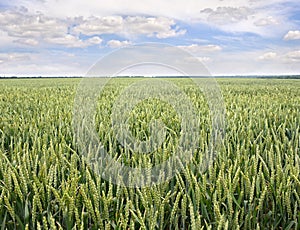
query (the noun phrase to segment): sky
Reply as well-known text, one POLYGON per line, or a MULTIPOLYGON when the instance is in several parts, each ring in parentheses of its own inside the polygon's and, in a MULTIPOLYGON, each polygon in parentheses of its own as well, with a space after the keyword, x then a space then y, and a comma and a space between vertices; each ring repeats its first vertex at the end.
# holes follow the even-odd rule
POLYGON ((267 75, 300 74, 300 0, 212 0, 208 1, 200 0, 129 0, 113 0, 109 1, 97 0, 1 0, 0 5, 0 76, 84 76, 95 63, 112 52, 127 46, 150 42, 167 44, 183 50, 197 58, 209 71, 213 75, 267 75))

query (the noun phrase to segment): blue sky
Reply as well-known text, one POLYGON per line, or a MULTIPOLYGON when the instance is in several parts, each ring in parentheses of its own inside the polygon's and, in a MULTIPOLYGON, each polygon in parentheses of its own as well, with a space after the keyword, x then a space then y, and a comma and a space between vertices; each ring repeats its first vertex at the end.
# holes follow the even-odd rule
POLYGON ((172 45, 189 52, 205 65, 213 75, 292 74, 300 74, 300 4, 298 0, 285 1, 281 0, 271 0, 267 1, 257 0, 213 0, 209 1, 199 0, 175 0, 171 1, 161 0, 127 1, 126 4, 120 0, 111 1, 93 0, 86 1, 78 0, 23 0, 9 1, 3 0, 0 4, 0 75, 37 76, 35 75, 53 76, 62 75, 66 76, 79 75, 84 75, 97 60, 115 50, 125 46, 148 42, 158 42, 172 45))

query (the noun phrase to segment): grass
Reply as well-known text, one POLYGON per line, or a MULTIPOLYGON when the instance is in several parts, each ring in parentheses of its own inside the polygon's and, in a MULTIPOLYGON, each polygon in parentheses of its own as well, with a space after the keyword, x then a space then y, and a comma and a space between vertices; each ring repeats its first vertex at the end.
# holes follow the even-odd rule
MULTIPOLYGON (((226 107, 226 134, 213 163, 203 173, 191 163, 183 168, 172 179, 161 184, 143 188, 129 188, 115 185, 103 179, 93 171, 80 152, 71 125, 74 99, 80 79, 1 79, 0 84, 0 215, 1 229, 168 229, 299 229, 300 225, 300 86, 300 80, 264 79, 218 79, 226 107)), ((175 131, 169 134, 169 139, 154 153, 140 155, 121 147, 114 137, 110 123, 111 106, 121 90, 138 79, 116 79, 109 83, 99 99, 96 121, 98 134, 109 153, 128 165, 145 167, 150 163, 159 163, 168 158, 174 149, 179 131, 177 117, 172 108, 156 100, 147 101, 138 105, 130 115, 130 126, 135 136, 142 139, 152 116, 160 116, 170 129, 175 131), (161 108, 161 113, 157 115, 157 108, 161 108), (148 110, 148 116, 142 112, 148 110)), ((207 150, 209 140, 210 120, 208 108, 202 95, 191 84, 188 79, 170 79, 187 94, 198 112, 201 128, 198 151, 193 155, 192 163, 201 163, 203 153, 207 150)))

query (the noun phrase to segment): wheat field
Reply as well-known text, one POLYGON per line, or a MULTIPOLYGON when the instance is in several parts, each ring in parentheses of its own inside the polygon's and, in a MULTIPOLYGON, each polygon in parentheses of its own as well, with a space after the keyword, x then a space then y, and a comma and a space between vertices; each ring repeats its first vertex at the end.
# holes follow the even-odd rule
MULTIPOLYGON (((118 186, 104 179, 92 170, 89 164, 79 151, 72 128, 73 104, 80 79, 0 79, 0 219, 1 229, 194 229, 300 229, 300 80, 252 79, 218 79, 226 109, 226 120, 225 135, 219 147, 213 163, 203 171, 193 166, 202 161, 202 153, 206 151, 208 145, 211 126, 209 112, 205 99, 189 79, 170 79, 184 91, 195 107, 199 118, 201 128, 197 151, 193 154, 192 163, 183 168, 171 179, 163 183, 141 188, 118 186)), ((138 138, 143 138, 152 117, 160 117, 170 131, 166 141, 155 153, 140 155, 125 149, 119 145, 111 130, 110 118, 112 103, 123 88, 138 80, 125 78, 111 80, 99 97, 97 117, 95 117, 97 133, 108 151, 113 157, 117 155, 119 161, 135 167, 142 167, 166 160, 174 150, 180 129, 178 117, 173 109, 159 100, 147 100, 136 107, 129 116, 131 131, 138 138)))

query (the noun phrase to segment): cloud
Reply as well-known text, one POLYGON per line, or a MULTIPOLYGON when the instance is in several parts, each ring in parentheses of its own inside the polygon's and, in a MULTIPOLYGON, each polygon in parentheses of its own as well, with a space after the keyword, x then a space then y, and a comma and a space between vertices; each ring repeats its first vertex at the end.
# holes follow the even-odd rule
MULTIPOLYGON (((201 11, 209 8, 218 13, 223 11, 236 17, 244 12, 238 12, 240 8, 249 8, 255 12, 264 10, 270 6, 275 4, 286 3, 286 0, 270 0, 266 1, 258 0, 237 0, 233 1, 215 0, 206 1, 190 0, 172 0, 172 2, 165 0, 130 0, 130 4, 124 4, 124 0, 105 1, 107 0, 89 0, 88 2, 84 2, 81 0, 65 0, 61 1, 55 0, 15 0, 11 1, 15 5, 23 5, 28 8, 43 12, 47 15, 60 18, 81 16, 86 17, 93 15, 99 17, 103 17, 111 15, 149 15, 157 17, 159 16, 187 22, 198 18, 201 11)), ((289 2, 293 2, 298 3, 298 0, 289 0, 289 2)))
POLYGON ((25 52, 27 53, 20 52, 16 52, 0 53, 0 64, 1 70, 0 75, 15 76, 80 76, 84 75, 89 68, 91 64, 91 60, 87 61, 87 57, 82 55, 75 55, 69 52, 59 51, 51 51, 39 50, 39 52, 25 52))
POLYGON ((288 64, 289 63, 300 62, 300 50, 296 50, 294 51, 287 51, 283 52, 280 54, 273 52, 267 52, 262 55, 258 57, 258 60, 263 61, 267 61, 271 62, 276 61, 277 64, 279 62, 284 63, 288 64))
POLYGON ((77 19, 78 23, 72 30, 76 33, 81 33, 86 35, 105 34, 111 34, 116 33, 122 31, 123 25, 123 19, 121 16, 117 16, 101 17, 103 18, 93 16, 86 19, 81 18, 77 19))
POLYGON ((45 41, 49 43, 58 45, 62 45, 66 47, 73 48, 83 48, 94 45, 98 45, 101 44, 102 40, 100 37, 96 36, 93 37, 86 40, 82 40, 77 37, 73 35, 67 34, 68 35, 58 37, 54 37, 46 38, 45 41))
POLYGON ((253 14, 253 10, 247 7, 217 7, 216 10, 210 9, 212 8, 207 8, 201 11, 202 14, 207 15, 206 20, 217 24, 227 24, 239 22, 243 20, 247 20, 249 16, 253 14))
POLYGON ((32 58, 30 58, 30 54, 14 53, 0 53, 0 64, 6 64, 11 62, 16 63, 25 62, 23 61, 28 61, 32 58))
POLYGON ((116 40, 111 40, 107 42, 107 45, 111 48, 118 48, 126 46, 131 44, 130 42, 126 40, 122 41, 116 40))
POLYGON ((40 43, 45 43, 51 44, 60 45, 71 48, 82 48, 90 46, 95 45, 101 44, 102 40, 100 37, 96 36, 83 40, 79 38, 79 36, 68 34, 68 28, 71 23, 66 20, 59 19, 47 17, 41 13, 31 13, 26 9, 22 8, 18 11, 0 11, 0 18, 1 22, 0 29, 8 34, 8 36, 15 38, 14 42, 20 44, 32 46, 36 46, 40 43))
POLYGON ((0 22, 1 20, 0 30, 7 32, 9 36, 13 37, 26 38, 37 38, 54 36, 58 36, 67 33, 67 25, 64 21, 53 18, 47 17, 41 13, 36 13, 32 14, 25 11, 13 11, 7 10, 5 11, 0 11, 0 22))
POLYGON ((269 52, 265 53, 257 58, 260 60, 273 60, 277 58, 277 56, 278 58, 277 53, 273 52, 269 52))
POLYGON ((32 13, 27 9, 23 7, 18 9, 10 10, 0 10, 0 33, 1 31, 0 37, 4 33, 9 37, 13 38, 13 42, 18 44, 27 46, 50 45, 57 45, 64 46, 68 48, 84 48, 89 46, 101 44, 102 40, 100 37, 103 34, 116 34, 125 37, 145 36, 150 37, 155 37, 160 39, 174 37, 185 34, 185 30, 179 28, 174 20, 164 17, 127 16, 109 16, 99 17, 93 16, 86 18, 82 17, 60 18, 55 18, 47 16, 41 12, 32 13))
POLYGON ((300 62, 300 50, 295 50, 297 51, 292 51, 285 54, 284 56, 288 61, 295 62, 300 62))
POLYGON ((198 16, 194 17, 194 22, 203 23, 230 34, 243 33, 250 33, 258 35, 265 38, 274 38, 282 35, 286 30, 286 28, 294 28, 297 23, 293 22, 290 18, 292 10, 288 7, 281 6, 285 3, 281 0, 276 0, 272 1, 246 1, 242 4, 243 1, 237 1, 237 6, 231 6, 230 2, 227 6, 222 6, 218 4, 214 7, 208 8, 201 10, 198 16))
POLYGON ((126 17, 124 25, 124 29, 131 34, 143 34, 149 36, 154 36, 158 38, 163 38, 174 37, 185 34, 186 30, 180 30, 177 26, 174 30, 172 27, 175 26, 175 21, 171 19, 163 17, 143 17, 137 16, 139 17, 126 17))
POLYGON ((39 41, 35 39, 28 38, 26 39, 18 39, 13 41, 16 43, 17 43, 30 46, 37 46, 39 43, 39 41))
POLYGON ((103 40, 99 37, 97 36, 93 36, 95 37, 92 37, 86 40, 86 44, 87 43, 91 45, 97 45, 101 44, 103 40))
POLYGON ((87 35, 112 34, 117 34, 125 36, 140 35, 145 35, 151 37, 163 38, 174 37, 185 34, 186 31, 181 29, 177 27, 175 21, 171 19, 163 17, 155 17, 133 16, 122 17, 120 16, 98 17, 93 16, 86 19, 79 19, 79 24, 73 28, 74 33, 79 33, 87 35))
MULTIPOLYGON (((23 5, 30 9, 33 8, 39 11, 44 11, 47 15, 51 15, 64 18, 67 14, 68 17, 74 17, 80 15, 86 17, 93 15, 100 17, 111 15, 143 15, 162 16, 168 18, 183 20, 187 20, 198 16, 200 11, 206 8, 215 8, 216 6, 225 7, 240 7, 250 5, 248 0, 224 1, 217 0, 203 1, 188 0, 184 1, 180 0, 165 1, 159 0, 145 0, 141 1, 137 0, 131 0, 129 4, 124 4, 123 0, 106 1, 104 0, 89 0, 88 2, 84 2, 81 0, 63 0, 65 1, 49 0, 45 1, 33 0, 29 1, 25 0, 14 0, 14 5, 23 5)), ((264 1, 260 1, 260 4, 265 4, 264 1)), ((275 0, 268 0, 271 1, 275 0)))
POLYGON ((237 53, 233 52, 230 53, 226 52, 222 52, 215 56, 214 56, 212 61, 205 64, 210 71, 213 75, 269 75, 276 74, 274 75, 283 74, 299 74, 299 62, 297 58, 300 57, 300 53, 291 53, 287 50, 283 51, 276 51, 276 56, 271 51, 265 50, 259 56, 258 53, 262 51, 241 51, 237 53), (264 56, 264 59, 259 59, 260 56, 264 56))
MULTIPOLYGON (((65 1, 49 0, 45 1, 35 0, 30 1, 26 0, 14 0, 14 5, 23 5, 30 9, 42 12, 46 15, 62 19, 68 18, 81 17, 87 19, 92 16, 96 18, 106 18, 107 22, 100 21, 103 25, 102 29, 107 29, 111 31, 110 21, 111 17, 115 19, 119 17, 133 16, 150 16, 156 18, 161 17, 189 23, 204 23, 218 27, 225 31, 236 32, 251 32, 266 36, 271 33, 264 28, 265 27, 268 29, 273 25, 272 18, 277 21, 281 26, 277 28, 282 33, 282 28, 289 28, 289 14, 292 10, 289 5, 298 4, 298 0, 289 0, 288 3, 284 0, 270 0, 266 1, 256 0, 242 0, 230 1, 216 0, 204 1, 188 0, 184 1, 180 0, 173 0, 171 4, 169 1, 153 0, 143 0, 145 1, 132 0, 124 7, 124 1, 120 0, 116 0, 109 2, 102 0, 89 0, 87 4, 81 0, 63 0, 65 1), (221 27, 225 25, 229 25, 229 27, 221 27), (108 22, 108 28, 105 27, 108 22), (234 26, 230 25, 237 24, 234 26), (268 24, 271 26, 266 26, 268 24)), ((184 34, 184 30, 180 30, 180 33, 175 33, 173 29, 164 35, 160 34, 161 38, 175 36, 184 34)), ((118 20, 115 28, 120 28, 118 20)), ((94 28, 81 28, 90 31, 94 28)), ((97 27, 96 31, 100 31, 97 27)))
POLYGON ((271 16, 269 16, 265 18, 260 18, 260 19, 254 22, 254 25, 261 27, 273 25, 275 25, 279 24, 278 20, 277 20, 271 16))
POLYGON ((192 53, 201 53, 206 52, 204 53, 210 52, 214 52, 223 50, 221 49, 223 48, 217 45, 209 44, 211 45, 203 45, 191 44, 193 45, 183 46, 177 46, 180 48, 192 53))
POLYGON ((197 57, 197 58, 200 62, 204 62, 207 63, 205 62, 210 62, 213 60, 209 57, 197 57))
POLYGON ((133 0, 124 7, 124 1, 116 0, 108 2, 103 0, 91 0, 87 3, 80 0, 66 0, 62 1, 52 0, 16 0, 8 2, 12 7, 0 10, 0 49, 9 55, 0 54, 1 72, 13 72, 18 69, 19 73, 32 71, 31 73, 47 72, 55 74, 68 71, 80 75, 83 66, 87 68, 110 48, 123 46, 130 42, 145 42, 168 38, 164 40, 174 45, 185 44, 179 47, 188 51, 211 67, 212 71, 220 73, 286 72, 293 66, 293 71, 300 71, 298 48, 282 40, 299 39, 299 22, 296 17, 297 9, 293 6, 298 6, 300 0, 270 0, 266 1, 256 0, 243 0, 229 1, 215 0, 207 1, 185 0, 164 1, 158 0, 147 0, 143 1, 133 0), (84 49, 85 55, 82 55, 83 50, 70 48, 83 48, 103 45, 104 49, 84 49), (75 54, 74 58, 66 55, 52 54, 58 50, 75 54), (21 50, 27 54, 13 53, 21 50), (44 52, 41 54, 29 54, 30 52, 35 53, 44 52), (207 40, 198 40, 199 37, 207 40))
POLYGON ((296 40, 300 39, 300 31, 298 30, 294 30, 296 31, 290 31, 284 36, 284 40, 296 40))
POLYGON ((94 41, 83 41, 73 35, 67 34, 68 30, 68 24, 66 20, 62 20, 48 17, 41 13, 31 13, 23 8, 17 11, 8 10, 4 11, 0 11, 0 18, 1 22, 0 29, 1 30, 6 33, 9 37, 14 38, 14 42, 22 45, 31 46, 37 46, 40 44, 52 44, 63 45, 67 47, 85 47, 89 45, 93 45, 94 41))

